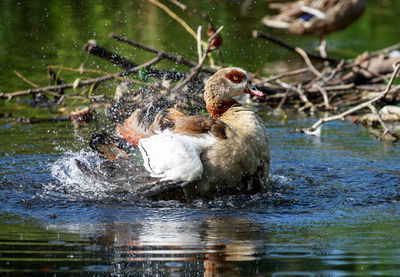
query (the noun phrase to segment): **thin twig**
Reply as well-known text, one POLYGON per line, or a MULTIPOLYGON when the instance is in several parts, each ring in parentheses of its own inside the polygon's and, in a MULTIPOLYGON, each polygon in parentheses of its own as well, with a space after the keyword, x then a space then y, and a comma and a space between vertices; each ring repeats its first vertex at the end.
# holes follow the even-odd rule
POLYGON ((188 76, 183 80, 179 82, 178 83, 173 89, 172 92, 174 92, 178 91, 184 87, 192 78, 198 74, 207 57, 207 55, 209 52, 209 50, 207 49, 204 54, 201 60, 197 66, 193 68, 188 76))
MULTIPOLYGON (((171 17, 174 19, 185 28, 186 31, 195 39, 196 39, 196 32, 182 19, 171 10, 165 5, 161 3, 157 0, 148 0, 163 10, 171 17)), ((202 42, 203 46, 204 46, 207 44, 204 42, 202 42)))
POLYGON ((339 62, 339 64, 335 67, 336 68, 332 70, 327 77, 322 80, 322 85, 324 85, 329 81, 334 78, 339 71, 342 70, 345 62, 343 59, 339 62))
MULTIPOLYGON (((325 76, 328 74, 321 74, 323 75, 311 81, 307 84, 305 86, 306 88, 310 88, 316 83, 320 85, 320 86, 324 86, 327 82, 334 78, 339 71, 343 69, 344 61, 345 60, 341 60, 337 66, 332 70, 330 72, 328 75, 329 76, 325 76)), ((325 69, 329 68, 327 67, 323 68, 325 69)))
POLYGON ((298 47, 295 47, 295 52, 299 54, 304 60, 307 65, 313 73, 315 75, 319 78, 322 78, 323 75, 314 67, 309 58, 306 52, 302 49, 298 47))
POLYGON ((298 87, 288 84, 278 79, 276 82, 284 88, 287 89, 291 90, 298 93, 299 94, 299 98, 306 104, 305 108, 311 107, 313 110, 317 110, 316 106, 310 101, 309 100, 300 87, 300 86, 298 87))
POLYGON ((219 35, 219 33, 223 30, 224 26, 221 26, 208 40, 208 45, 206 50, 201 60, 197 66, 193 68, 192 69, 190 73, 185 79, 181 81, 174 87, 172 91, 174 92, 178 91, 184 87, 192 78, 198 74, 206 59, 208 54, 210 51, 210 43, 215 37, 219 35))
MULTIPOLYGON (((320 86, 324 88, 324 90, 328 92, 329 91, 338 91, 354 89, 358 89, 354 83, 350 83, 350 84, 339 85, 335 86, 320 86)), ((320 91, 315 87, 314 86, 307 90, 309 93, 318 92, 320 91)), ((360 90, 362 90, 361 88, 360 90)), ((374 90, 376 90, 375 88, 374 90)))
POLYGON ((37 88, 38 87, 40 86, 36 84, 29 80, 21 74, 15 70, 14 69, 14 73, 25 82, 32 86, 33 87, 37 88))
POLYGON ((328 96, 326 90, 317 84, 312 85, 318 90, 320 91, 323 97, 325 107, 327 108, 325 109, 331 109, 331 105, 330 107, 328 96))
POLYGON ((81 68, 73 68, 64 66, 56 65, 49 65, 46 67, 53 69, 59 69, 69 71, 82 73, 84 72, 89 73, 93 73, 101 75, 111 75, 111 73, 99 70, 93 69, 81 68))
POLYGON ((277 80, 277 79, 281 79, 281 78, 293 76, 305 73, 310 71, 310 68, 300 68, 302 69, 297 69, 292 71, 284 72, 280 74, 264 79, 259 82, 253 84, 256 86, 261 86, 265 84, 266 83, 277 80))
POLYGON ((219 35, 219 33, 223 30, 224 26, 220 26, 209 38, 208 40, 208 44, 207 48, 210 48, 210 44, 214 39, 215 38, 219 35))
MULTIPOLYGON (((201 34, 202 26, 200 25, 197 30, 197 46, 198 58, 198 62, 200 63, 202 56, 201 38, 201 34)), ((175 0, 170 0, 173 1, 175 0)))
MULTIPOLYGON (((55 68, 68 71, 77 72, 81 73, 82 72, 93 73, 103 75, 112 75, 114 74, 107 72, 93 69, 89 69, 83 68, 85 69, 79 68, 74 68, 56 65, 49 65, 48 68, 55 68)), ((116 79, 123 81, 128 81, 135 84, 139 85, 143 85, 153 87, 151 88, 155 88, 157 87, 153 86, 147 82, 143 82, 138 80, 130 79, 129 80, 124 77, 121 77, 115 76, 115 80, 116 79)))
POLYGON ((395 133, 390 130, 382 118, 382 117, 380 113, 376 108, 376 107, 371 104, 367 106, 372 112, 373 114, 377 115, 378 120, 380 123, 384 130, 383 135, 389 134, 393 137, 394 141, 397 141, 399 138, 399 136, 395 134, 395 133))

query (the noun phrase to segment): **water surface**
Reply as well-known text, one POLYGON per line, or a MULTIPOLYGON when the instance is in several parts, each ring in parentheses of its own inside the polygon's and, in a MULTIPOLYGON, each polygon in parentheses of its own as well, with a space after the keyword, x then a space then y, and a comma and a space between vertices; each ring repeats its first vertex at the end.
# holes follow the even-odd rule
POLYGON ((0 132, 1 142, 6 141, 12 130, 12 152, 6 150, 7 145, 1 144, 0 182, 1 220, 0 266, 2 271, 35 272, 42 270, 54 272, 105 272, 114 274, 185 274, 200 275, 209 271, 219 271, 238 276, 282 274, 281 276, 296 276, 313 273, 331 276, 381 274, 396 275, 400 273, 398 263, 400 240, 398 207, 400 176, 398 146, 374 140, 364 128, 352 126, 349 122, 332 123, 324 127, 322 140, 291 132, 298 124, 311 124, 311 119, 294 119, 284 123, 270 118, 265 122, 270 136, 272 154, 271 187, 269 191, 251 196, 237 196, 223 197, 210 201, 198 200, 188 203, 173 201, 146 202, 137 200, 127 193, 120 193, 95 186, 88 188, 77 179, 75 184, 61 185, 52 175, 51 171, 55 163, 90 154, 85 144, 91 130, 71 128, 70 123, 3 126, 0 132), (60 137, 64 143, 57 143, 60 137))

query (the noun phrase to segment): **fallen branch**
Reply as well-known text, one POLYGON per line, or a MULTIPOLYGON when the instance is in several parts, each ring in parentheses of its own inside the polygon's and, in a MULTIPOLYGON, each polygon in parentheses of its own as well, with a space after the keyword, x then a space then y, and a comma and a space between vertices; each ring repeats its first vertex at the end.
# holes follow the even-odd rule
MULTIPOLYGON (((109 34, 110 38, 112 38, 117 40, 128 44, 132 46, 140 48, 158 55, 163 53, 163 57, 177 63, 185 65, 189 67, 194 67, 198 64, 197 63, 184 58, 184 57, 177 55, 177 56, 167 52, 153 48, 130 39, 113 33, 109 34)), ((201 71, 212 74, 216 71, 212 69, 207 67, 203 67, 201 71)))
POLYGON ((98 45, 96 40, 89 40, 83 47, 84 51, 90 54, 94 55, 114 64, 119 66, 126 70, 128 70, 138 65, 138 64, 135 63, 110 51, 99 45, 98 45))
POLYGON ((394 70, 392 74, 388 84, 386 87, 386 89, 370 100, 362 103, 340 114, 324 118, 320 118, 317 122, 313 124, 311 128, 307 128, 300 130, 303 132, 311 132, 315 131, 318 127, 327 122, 338 120, 342 120, 348 115, 353 114, 353 113, 370 106, 374 103, 383 98, 388 94, 392 87, 393 82, 400 68, 400 63, 398 63, 394 65, 394 70))
MULTIPOLYGON (((94 84, 98 84, 105 81, 113 79, 119 79, 133 73, 137 73, 141 68, 147 68, 151 66, 160 61, 161 58, 157 56, 157 57, 145 63, 146 64, 139 65, 124 72, 117 74, 112 74, 92 79, 88 80, 82 80, 77 83, 76 82, 59 85, 51 86, 41 87, 20 91, 9 93, 0 93, 0 98, 6 98, 8 102, 15 97, 32 94, 35 94, 43 92, 50 92, 56 90, 64 89, 90 86, 94 84)), ((63 95, 56 93, 53 93, 53 95, 60 97, 63 95)), ((87 98, 99 98, 99 96, 91 96, 87 98)))
MULTIPOLYGON (((88 53, 94 55, 114 64, 119 66, 127 71, 138 66, 139 65, 112 52, 97 44, 96 40, 90 40, 84 45, 83 49, 88 53)), ((186 74, 176 71, 171 71, 152 69, 148 68, 148 76, 154 76, 160 78, 162 78, 164 75, 166 79, 179 80, 185 78, 186 74)), ((162 59, 166 57, 161 55, 165 54, 161 51, 156 53, 162 58, 157 61, 160 62, 162 59)))
POLYGON ((400 43, 397 43, 393 45, 379 50, 377 51, 373 51, 375 52, 370 53, 370 57, 374 57, 379 55, 382 54, 387 54, 391 52, 400 48, 400 43))
MULTIPOLYGON (((290 45, 277 38, 265 33, 257 31, 258 30, 253 30, 252 34, 254 38, 262 38, 272 42, 289 50, 296 53, 296 47, 290 45)), ((325 58, 319 55, 312 53, 306 52, 307 56, 312 58, 333 63, 338 63, 341 61, 339 60, 327 57, 325 58)))

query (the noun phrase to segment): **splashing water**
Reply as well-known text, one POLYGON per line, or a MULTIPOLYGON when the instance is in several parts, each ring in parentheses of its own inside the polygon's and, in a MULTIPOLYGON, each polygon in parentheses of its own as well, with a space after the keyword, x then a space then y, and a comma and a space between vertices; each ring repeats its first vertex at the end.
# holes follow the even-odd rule
POLYGON ((78 160, 84 163, 91 164, 98 168, 102 161, 95 153, 82 150, 78 152, 67 152, 51 166, 51 175, 59 182, 55 184, 53 183, 43 185, 45 190, 65 193, 91 199, 102 199, 107 197, 107 192, 111 191, 116 188, 113 184, 103 180, 97 180, 83 173, 77 164, 77 160, 78 160))

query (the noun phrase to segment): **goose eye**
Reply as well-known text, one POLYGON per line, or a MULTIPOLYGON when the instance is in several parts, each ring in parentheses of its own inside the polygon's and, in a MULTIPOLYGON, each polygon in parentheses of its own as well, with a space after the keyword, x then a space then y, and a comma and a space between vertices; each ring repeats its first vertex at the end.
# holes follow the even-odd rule
POLYGON ((237 70, 233 70, 229 72, 224 76, 232 82, 238 84, 236 83, 240 83, 244 78, 245 77, 243 72, 237 70))

